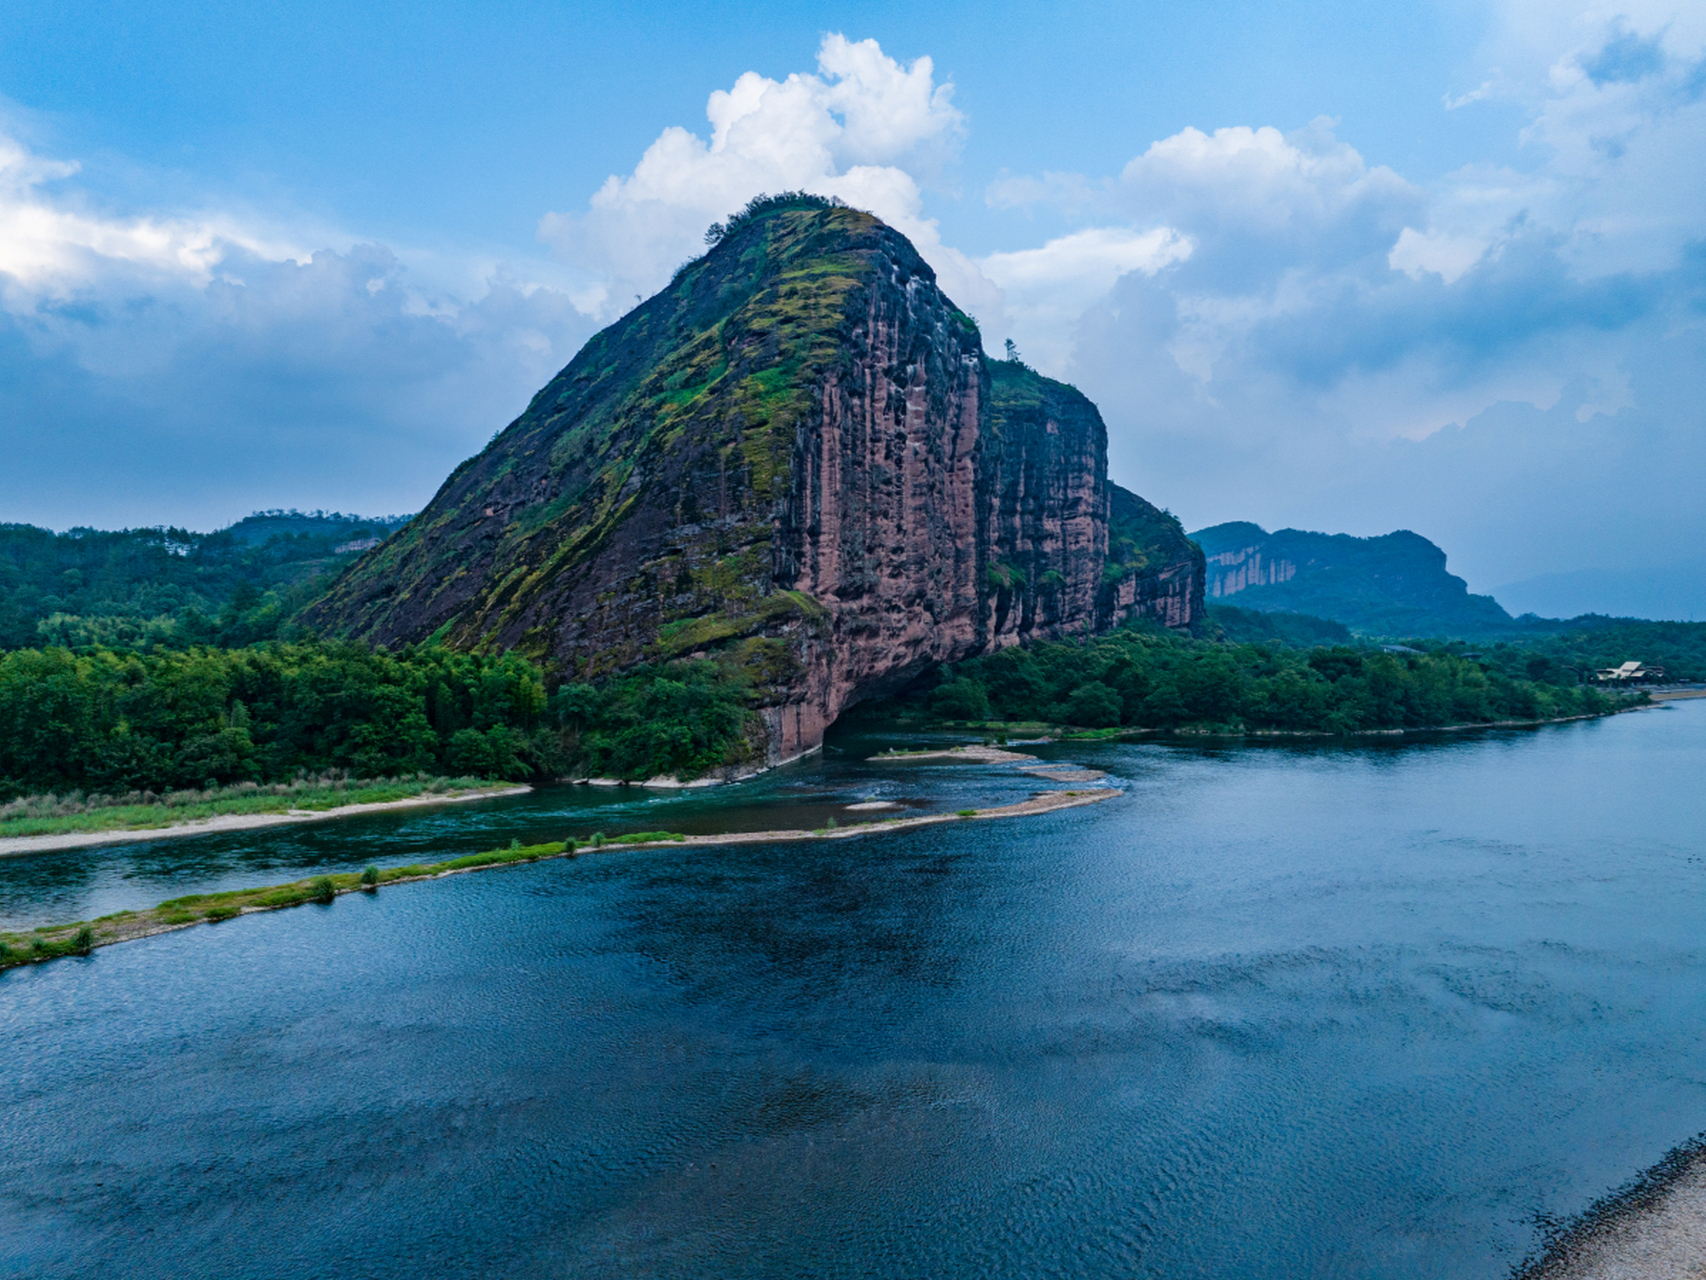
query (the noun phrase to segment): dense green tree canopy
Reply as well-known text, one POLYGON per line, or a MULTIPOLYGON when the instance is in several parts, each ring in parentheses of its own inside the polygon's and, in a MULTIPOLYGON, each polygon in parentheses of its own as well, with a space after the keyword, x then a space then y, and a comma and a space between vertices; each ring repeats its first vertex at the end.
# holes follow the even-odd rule
POLYGON ((1346 732, 1539 719, 1601 712, 1613 704, 1598 689, 1580 684, 1573 671, 1545 660, 1528 666, 1533 650, 1511 650, 1513 671, 1485 657, 1472 658, 1447 650, 1395 653, 1343 645, 1300 650, 1277 644, 1225 643, 1193 640, 1152 629, 1127 629, 1086 642, 1045 643, 1010 649, 958 664, 925 703, 933 717, 959 721, 1036 721, 1090 728, 1174 728, 1190 725, 1223 729, 1346 732))
POLYGON ((751 718, 742 684, 712 662, 686 662, 645 670, 600 687, 566 683, 549 698, 543 671, 520 655, 485 656, 422 645, 394 654, 353 644, 306 641, 224 649, 125 651, 102 647, 24 649, 0 656, 0 800, 30 793, 75 790, 126 792, 287 780, 303 770, 343 768, 365 778, 419 772, 502 778, 600 773, 629 778, 699 772, 746 756, 751 718))

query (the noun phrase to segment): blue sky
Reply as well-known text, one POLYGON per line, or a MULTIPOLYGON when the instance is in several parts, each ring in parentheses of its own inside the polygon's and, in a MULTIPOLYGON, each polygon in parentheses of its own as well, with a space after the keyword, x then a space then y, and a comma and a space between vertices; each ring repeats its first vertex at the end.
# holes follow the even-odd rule
POLYGON ((1542 574, 1674 565, 1686 577, 1706 535, 1697 478, 1706 459, 1706 5, 1546 3, 1126 5, 651 5, 641 14, 570 5, 13 3, 0 19, 0 517, 49 525, 220 524, 262 506, 412 511, 596 331, 690 255, 704 226, 759 191, 804 185, 873 209, 913 237, 956 300, 979 317, 992 350, 1010 335, 1031 362, 1084 388, 1109 420, 1113 474, 1198 526, 1230 518, 1369 534, 1409 526, 1440 542, 1478 590, 1542 574))

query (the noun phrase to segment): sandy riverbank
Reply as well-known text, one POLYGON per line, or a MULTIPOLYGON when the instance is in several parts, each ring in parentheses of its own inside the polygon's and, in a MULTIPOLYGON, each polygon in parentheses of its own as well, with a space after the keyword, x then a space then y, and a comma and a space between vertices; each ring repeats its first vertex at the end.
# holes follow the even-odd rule
POLYGON ((227 832, 318 821, 360 814, 467 802, 528 793, 532 787, 519 785, 497 788, 427 794, 391 801, 346 805, 323 810, 288 810, 276 813, 221 815, 196 821, 143 829, 115 829, 0 838, 0 857, 59 850, 227 832))
POLYGON ((1698 1139, 1670 1153, 1663 1162, 1592 1207, 1552 1243, 1541 1258, 1518 1272, 1519 1280, 1693 1280, 1706 1274, 1706 1145, 1698 1139))

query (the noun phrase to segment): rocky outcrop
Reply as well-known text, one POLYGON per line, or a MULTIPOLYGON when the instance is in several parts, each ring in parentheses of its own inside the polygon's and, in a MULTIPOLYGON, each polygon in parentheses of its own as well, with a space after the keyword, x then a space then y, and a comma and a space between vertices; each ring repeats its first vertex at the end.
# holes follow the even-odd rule
POLYGON ((1040 376, 1016 361, 991 363, 991 397, 983 460, 988 509, 986 538, 990 551, 986 579, 988 640, 993 647, 1094 629, 1107 554, 1109 485, 1106 480, 1106 430, 1095 407, 1077 389, 1040 376))
POLYGON ((741 666, 752 679, 775 760, 812 748, 844 707, 903 685, 933 665, 1034 638, 1092 631, 1144 613, 1187 629, 1202 618, 1202 560, 1173 518, 1106 482, 1106 431, 1093 405, 1075 390, 1015 363, 987 362, 976 325, 950 302, 908 240, 866 213, 792 199, 738 218, 712 252, 683 268, 668 288, 595 337, 484 452, 460 466, 418 518, 348 570, 304 620, 325 630, 391 644, 435 637, 455 646, 517 648, 543 661, 557 677, 596 678, 643 663, 711 653, 741 666))
POLYGON ((1147 617, 1175 630, 1193 630, 1205 616, 1205 560, 1203 550, 1186 535, 1175 517, 1118 485, 1109 484, 1109 557, 1103 572, 1103 589, 1097 605, 1097 630, 1106 630, 1123 623, 1147 617))

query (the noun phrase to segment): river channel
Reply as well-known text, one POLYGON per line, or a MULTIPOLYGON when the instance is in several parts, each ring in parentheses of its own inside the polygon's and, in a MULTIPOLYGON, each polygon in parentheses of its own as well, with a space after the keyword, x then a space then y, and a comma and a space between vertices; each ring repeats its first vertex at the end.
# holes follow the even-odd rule
MULTIPOLYGON (((854 841, 602 853, 420 883, 159 936, 0 976, 0 1275, 20 1277, 1139 1276, 1501 1278, 1538 1244, 1546 1222, 1577 1211, 1706 1125, 1706 700, 1577 724, 1372 745, 1062 744, 1028 750, 1107 771, 1119 799, 1028 819, 946 824, 854 841)), ((1006 766, 871 762, 877 738, 840 735, 823 756, 738 787, 679 795, 562 787, 480 805, 0 860, 0 924, 16 928, 154 903, 167 896, 602 831, 815 827, 868 814, 844 806, 887 799, 897 812, 1004 804, 1046 784, 1006 766)))

